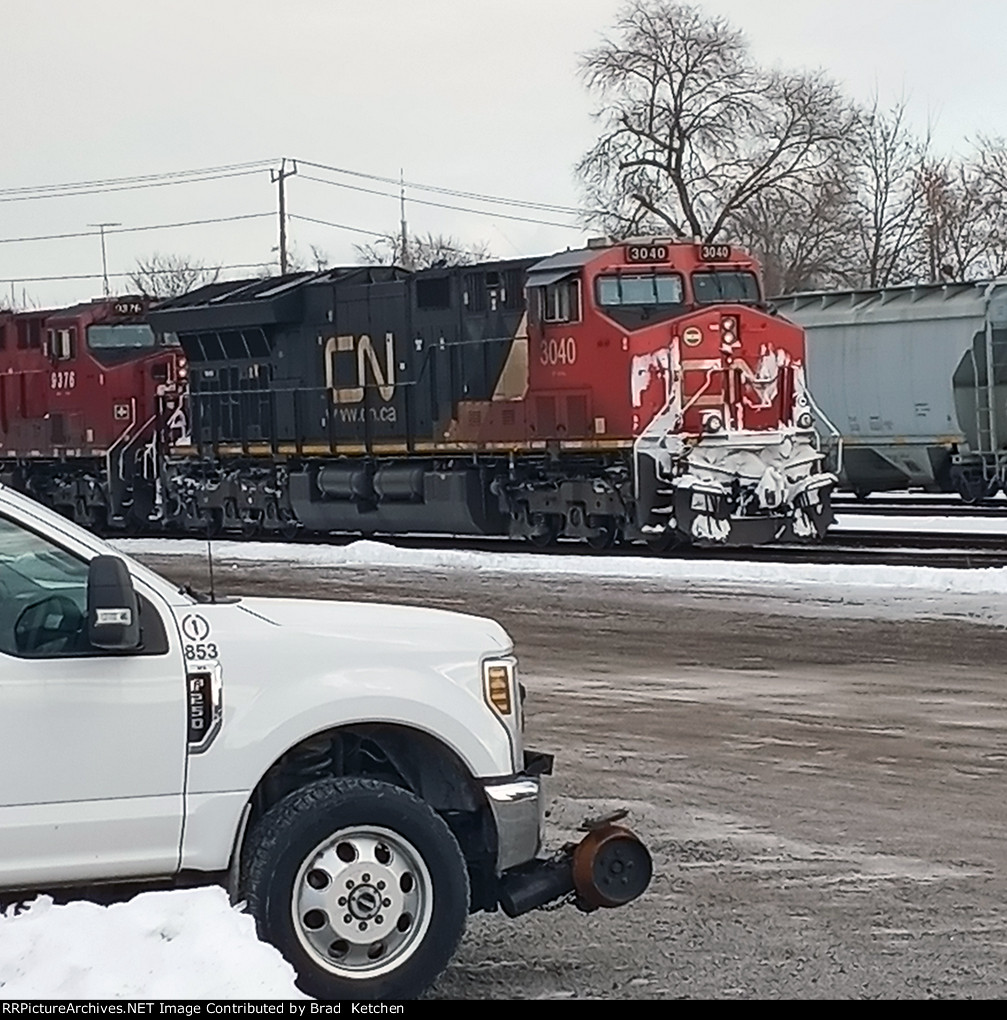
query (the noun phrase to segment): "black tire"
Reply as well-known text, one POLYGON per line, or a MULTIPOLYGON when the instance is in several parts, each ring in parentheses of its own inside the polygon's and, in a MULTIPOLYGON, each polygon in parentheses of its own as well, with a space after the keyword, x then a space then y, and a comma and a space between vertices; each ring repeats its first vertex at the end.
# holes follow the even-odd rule
POLYGON ((452 956, 464 931, 469 905, 468 875, 461 851, 448 826, 423 800, 391 784, 360 778, 323 779, 292 792, 264 815, 248 838, 242 858, 241 891, 256 922, 260 937, 277 947, 298 973, 300 989, 319 999, 403 999, 416 997, 437 978, 452 956), (361 924, 372 928, 371 935, 359 930, 361 924), (293 919, 296 902, 300 920, 293 919))

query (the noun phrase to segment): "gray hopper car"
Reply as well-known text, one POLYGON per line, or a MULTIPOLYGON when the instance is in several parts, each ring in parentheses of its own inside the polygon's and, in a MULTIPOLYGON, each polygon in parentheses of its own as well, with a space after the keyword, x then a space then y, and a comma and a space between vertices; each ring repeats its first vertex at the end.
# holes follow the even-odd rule
POLYGON ((804 327, 807 334, 807 372, 810 391, 820 412, 822 439, 842 485, 860 494, 917 487, 930 491, 957 491, 970 502, 984 499, 1007 487, 1007 281, 908 286, 862 291, 802 293, 773 299, 772 305, 781 316, 804 327))

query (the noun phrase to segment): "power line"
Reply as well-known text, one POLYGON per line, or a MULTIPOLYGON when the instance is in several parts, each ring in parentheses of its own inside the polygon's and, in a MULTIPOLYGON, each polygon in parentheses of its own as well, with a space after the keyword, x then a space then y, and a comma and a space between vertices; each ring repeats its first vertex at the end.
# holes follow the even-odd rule
POLYGON ((169 186, 192 183, 199 183, 255 175, 267 171, 267 167, 203 176, 155 181, 117 186, 107 186, 60 192, 50 192, 35 194, 9 196, 5 197, 0 192, 0 202, 4 203, 45 199, 71 197, 95 194, 104 194, 169 186))
MULTIPOLYGON (((98 279, 102 278, 102 273, 86 273, 82 274, 67 274, 32 277, 0 278, 2 284, 71 281, 98 279)), ((121 278, 132 277, 136 275, 166 275, 178 271, 173 269, 155 270, 143 270, 137 269, 132 271, 107 273, 109 278, 121 278)), ((261 269, 270 263, 261 262, 201 267, 211 272, 216 271, 227 271, 239 269, 261 269)))
MULTIPOLYGON (((546 203, 541 203, 465 191, 407 181, 402 183, 408 188, 433 192, 490 203, 511 205, 551 212, 567 213, 573 215, 581 215, 584 211, 577 208, 546 203)), ((302 159, 298 161, 306 166, 398 186, 401 182, 396 178, 385 177, 314 162, 302 159)))
MULTIPOLYGON (((178 222, 109 229, 105 231, 105 235, 118 234, 210 224, 240 221, 273 216, 273 212, 261 212, 263 213, 248 214, 178 222)), ((31 236, 12 238, 0 238, 0 244, 41 241, 99 236, 99 230, 72 232, 59 234, 31 236)))
MULTIPOLYGON (((473 215, 491 218, 498 218, 581 231, 580 226, 528 217, 520 216, 514 214, 495 211, 486 211, 423 199, 410 198, 411 203, 465 212, 473 215)), ((302 179, 325 184, 340 188, 396 199, 398 196, 377 190, 316 177, 304 174, 300 174, 302 179)))
POLYGON ((287 215, 291 219, 300 220, 326 226, 360 233, 382 238, 389 236, 388 232, 376 231, 372 230, 325 220, 300 214, 291 213, 287 215))
POLYGON ((255 169, 266 169, 277 160, 260 160, 250 162, 222 165, 213 167, 161 172, 161 173, 89 180, 85 181, 6 188, 0 188, 0 197, 11 195, 31 195, 48 192, 59 192, 81 188, 110 187, 135 184, 140 186, 147 182, 175 179, 179 179, 203 175, 255 169))

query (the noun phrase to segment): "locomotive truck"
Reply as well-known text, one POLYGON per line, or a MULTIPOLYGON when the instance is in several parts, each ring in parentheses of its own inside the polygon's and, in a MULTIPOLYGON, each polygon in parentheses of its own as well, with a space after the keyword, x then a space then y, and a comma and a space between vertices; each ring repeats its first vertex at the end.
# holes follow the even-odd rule
POLYGON ((586 823, 587 835, 550 856, 542 856, 543 776, 552 770, 552 757, 524 749, 523 696, 510 637, 492 620, 426 608, 300 600, 219 598, 179 589, 54 512, 0 484, 0 868, 0 900, 22 899, 25 891, 115 883, 224 883, 253 913, 261 936, 275 944, 297 970, 301 989, 319 998, 410 998, 435 979, 455 950, 470 912, 502 910, 511 917, 553 902, 571 902, 585 911, 623 905, 644 892, 651 875, 650 855, 629 830, 605 818, 586 823))
POLYGON ((36 350, 0 348, 0 375, 10 376, 0 404, 0 476, 84 524, 119 529, 156 528, 192 533, 295 536, 302 531, 377 534, 421 532, 519 537, 539 545, 572 538, 602 549, 620 541, 645 541, 659 551, 684 543, 742 545, 821 538, 833 519, 829 497, 835 478, 822 468, 813 401, 806 382, 804 332, 766 310, 756 261, 735 247, 649 237, 618 243, 601 242, 543 259, 519 259, 411 272, 395 267, 345 267, 275 278, 214 283, 147 312, 145 342, 109 364, 94 343, 96 326, 77 320, 87 343, 65 358, 57 315, 45 318, 36 350), (136 409, 117 396, 117 379, 135 390, 136 409), (8 395, 37 385, 37 403, 8 395))
POLYGON ((741 545, 820 538, 832 520, 829 496, 835 478, 821 469, 813 406, 805 381, 803 332, 766 311, 756 261, 733 247, 644 238, 618 244, 602 243, 552 256, 410 272, 392 267, 348 267, 275 279, 213 284, 154 309, 149 318, 156 330, 176 334, 188 363, 190 446, 174 445, 164 480, 165 522, 186 530, 389 533, 405 531, 517 536, 545 546, 558 538, 579 539, 601 549, 626 538, 664 549, 681 542, 741 545))

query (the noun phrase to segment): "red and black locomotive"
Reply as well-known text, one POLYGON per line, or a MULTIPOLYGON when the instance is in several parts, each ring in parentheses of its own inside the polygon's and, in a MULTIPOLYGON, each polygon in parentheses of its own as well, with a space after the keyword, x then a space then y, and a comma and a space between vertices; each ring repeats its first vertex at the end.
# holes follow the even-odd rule
POLYGON ((178 346, 166 346, 154 333, 147 320, 149 302, 137 296, 95 300, 66 309, 0 313, 0 480, 18 487, 87 527, 131 530, 156 517, 162 448, 169 436, 165 422, 177 409, 184 383, 184 361, 178 346))
POLYGON ((358 266, 276 279, 215 284, 160 307, 150 317, 156 329, 176 333, 190 365, 191 446, 176 449, 165 484, 166 519, 185 529, 294 532, 299 527, 321 532, 507 534, 543 544, 564 536, 604 547, 623 537, 666 547, 679 542, 746 544, 821 537, 832 518, 828 497, 835 478, 821 471, 810 400, 804 385, 804 333, 764 310, 757 263, 738 249, 649 238, 527 259, 419 271, 358 266))
MULTIPOLYGON (((804 373, 804 336, 799 328, 765 311, 757 263, 735 247, 646 238, 561 253, 545 259, 522 259, 410 272, 394 267, 346 267, 269 279, 216 283, 162 305, 146 315, 151 337, 176 337, 181 349, 151 347, 131 361, 146 416, 128 480, 113 455, 103 475, 110 523, 120 523, 124 498, 131 519, 187 532, 296 535, 301 530, 371 534, 414 532, 517 536, 545 545, 559 538, 580 539, 600 548, 626 538, 665 548, 681 542, 747 544, 821 537, 832 520, 829 499, 834 477, 823 472, 804 373)), ((0 458, 46 483, 33 491, 64 507, 80 490, 66 445, 45 447, 41 472, 0 416, 0 458)), ((49 372, 59 371, 57 348, 47 344, 38 356, 49 372)), ((91 410, 104 415, 113 402, 110 391, 91 410)))

